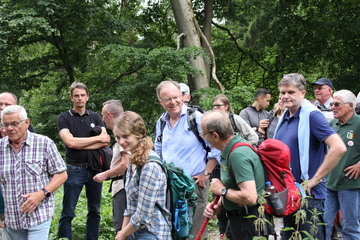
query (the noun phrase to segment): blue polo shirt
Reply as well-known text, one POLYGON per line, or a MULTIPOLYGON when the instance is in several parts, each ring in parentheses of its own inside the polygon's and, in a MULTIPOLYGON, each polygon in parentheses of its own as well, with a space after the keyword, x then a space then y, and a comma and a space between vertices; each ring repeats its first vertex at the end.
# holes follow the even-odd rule
MULTIPOLYGON (((330 126, 324 116, 320 111, 314 111, 310 113, 310 120, 309 122, 310 126, 309 165, 308 172, 309 178, 312 178, 322 163, 327 152, 327 146, 323 141, 331 135, 336 133, 330 126)), ((289 111, 285 111, 284 120, 280 126, 275 138, 285 143, 289 147, 291 154, 291 159, 290 163, 292 172, 297 182, 302 183, 301 175, 299 151, 298 140, 298 136, 299 114, 301 110, 301 106, 296 113, 291 117, 289 111)), ((326 196, 325 179, 312 189, 312 194, 315 199, 325 199, 326 196)))
MULTIPOLYGON (((64 129, 68 129, 74 137, 90 137, 92 129, 96 126, 104 127, 101 116, 98 113, 87 110, 85 112, 83 115, 81 115, 71 109, 67 111, 60 114, 57 118, 57 124, 58 132, 64 129)), ((74 163, 75 162, 79 163, 88 161, 88 150, 79 150, 70 148, 66 146, 66 162, 70 162, 74 163)))

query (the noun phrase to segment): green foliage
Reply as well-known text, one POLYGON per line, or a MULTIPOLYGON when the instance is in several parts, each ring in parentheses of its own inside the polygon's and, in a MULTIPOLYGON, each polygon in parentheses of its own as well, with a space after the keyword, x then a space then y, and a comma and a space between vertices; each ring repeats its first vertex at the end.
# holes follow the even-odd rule
MULTIPOLYGON (((100 216, 101 214, 100 229, 100 233, 99 240, 104 240, 113 239, 116 234, 114 227, 113 229, 112 214, 112 195, 108 192, 110 181, 104 181, 103 185, 100 216)), ((72 222, 72 227, 73 239, 84 239, 87 214, 87 204, 85 192, 84 188, 80 195, 75 212, 76 216, 72 222)), ((63 186, 56 191, 55 196, 55 215, 52 221, 50 229, 49 240, 55 240, 59 238, 57 236, 58 232, 58 224, 61 213, 62 208, 63 186)))

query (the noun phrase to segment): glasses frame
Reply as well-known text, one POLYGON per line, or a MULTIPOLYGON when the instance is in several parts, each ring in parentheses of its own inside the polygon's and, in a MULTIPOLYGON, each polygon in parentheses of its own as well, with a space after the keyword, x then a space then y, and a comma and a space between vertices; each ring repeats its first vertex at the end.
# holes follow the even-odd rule
POLYGON ((212 107, 214 108, 218 108, 226 105, 224 104, 213 104, 212 107))
POLYGON ((330 103, 330 106, 333 107, 333 106, 338 107, 342 105, 350 104, 348 103, 350 102, 343 103, 337 102, 334 102, 330 103))
POLYGON ((10 123, 4 123, 0 124, 0 129, 5 129, 9 127, 10 126, 13 128, 18 128, 18 127, 20 123, 25 121, 26 120, 22 120, 18 122, 15 121, 10 123))
POLYGON ((160 100, 166 103, 170 103, 173 99, 175 101, 181 97, 183 96, 181 95, 177 96, 175 96, 170 98, 164 99, 162 99, 160 100))
POLYGON ((209 132, 198 134, 203 138, 205 138, 205 135, 212 133, 214 133, 214 131, 209 131, 209 132))

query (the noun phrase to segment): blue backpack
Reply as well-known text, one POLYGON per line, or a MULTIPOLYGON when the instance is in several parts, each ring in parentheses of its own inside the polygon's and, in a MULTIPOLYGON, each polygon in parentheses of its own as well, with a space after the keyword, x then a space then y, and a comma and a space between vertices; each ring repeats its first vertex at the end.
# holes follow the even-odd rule
MULTIPOLYGON (((171 228, 172 238, 174 240, 185 238, 189 236, 193 224, 192 222, 192 218, 195 211, 196 205, 197 196, 194 191, 195 191, 195 185, 194 181, 189 174, 185 172, 182 168, 174 166, 174 163, 167 163, 156 156, 149 156, 148 162, 155 162, 159 164, 164 172, 167 178, 166 208, 170 211, 172 215, 171 219, 171 223, 168 223, 171 228)), ((142 167, 138 167, 137 172, 137 179, 139 182, 142 167)), ((164 213, 161 208, 156 204, 156 205, 164 215, 164 213)))

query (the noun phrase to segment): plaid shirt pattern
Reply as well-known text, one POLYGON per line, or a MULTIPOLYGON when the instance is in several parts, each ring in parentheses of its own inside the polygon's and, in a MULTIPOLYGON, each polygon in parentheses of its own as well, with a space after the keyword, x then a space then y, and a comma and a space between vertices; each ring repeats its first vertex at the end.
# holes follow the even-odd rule
MULTIPOLYGON (((127 197, 127 208, 124 214, 126 216, 131 216, 130 223, 134 228, 139 229, 147 228, 147 230, 162 240, 171 240, 171 229, 169 223, 171 226, 171 214, 166 208, 166 194, 167 180, 164 172, 159 164, 154 162, 148 162, 142 168, 140 178, 137 180, 136 171, 127 171, 125 188, 127 197), (158 207, 154 205, 157 204, 167 212, 165 219, 158 207)), ((131 170, 131 165, 127 168, 131 170)), ((155 154, 153 151, 151 154, 155 154)))
POLYGON ((37 225, 51 218, 54 214, 54 196, 44 199, 37 208, 31 213, 23 213, 19 207, 27 200, 21 195, 39 191, 49 183, 53 175, 60 173, 66 170, 66 166, 53 141, 48 137, 27 131, 27 135, 26 139, 22 144, 19 152, 16 153, 10 143, 8 137, 0 139, 0 182, 5 204, 5 222, 7 226, 13 229, 28 229, 37 225))

